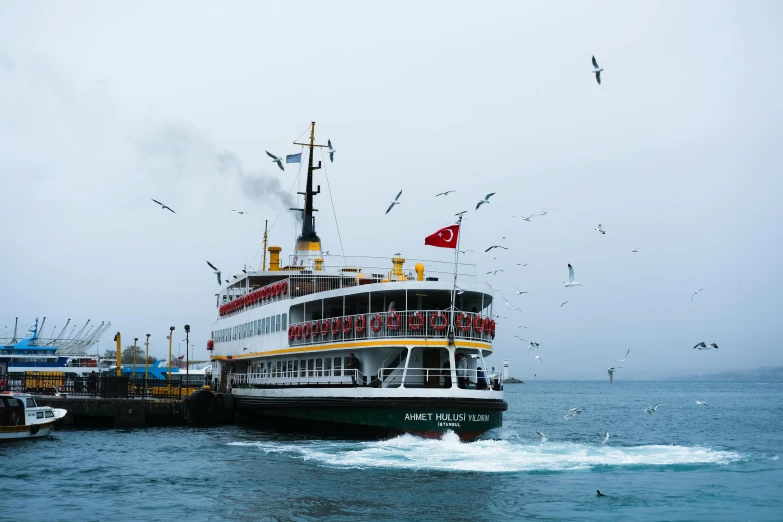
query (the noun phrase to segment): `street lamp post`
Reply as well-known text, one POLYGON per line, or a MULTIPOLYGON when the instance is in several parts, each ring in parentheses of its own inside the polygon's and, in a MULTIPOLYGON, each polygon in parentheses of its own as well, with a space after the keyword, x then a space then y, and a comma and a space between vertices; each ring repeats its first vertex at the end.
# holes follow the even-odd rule
POLYGON ((115 355, 116 361, 116 370, 115 374, 117 377, 121 376, 121 335, 118 331, 114 338, 116 342, 116 351, 115 355))
POLYGON ((189 393, 189 350, 188 348, 189 344, 189 338, 190 326, 186 324, 184 328, 186 332, 186 382, 188 387, 187 392, 189 393))
POLYGON ((169 354, 167 375, 168 379, 168 393, 170 397, 171 391, 171 384, 172 362, 172 352, 173 332, 175 329, 174 325, 170 327, 169 344, 169 354))
POLYGON ((146 397, 147 390, 148 372, 149 358, 148 354, 149 346, 149 340, 150 334, 146 334, 146 340, 145 363, 145 372, 144 389, 144 393, 146 397))
POLYGON ((134 343, 133 347, 134 351, 133 356, 133 384, 134 388, 133 388, 135 391, 135 386, 137 362, 137 344, 138 338, 134 338, 134 343))

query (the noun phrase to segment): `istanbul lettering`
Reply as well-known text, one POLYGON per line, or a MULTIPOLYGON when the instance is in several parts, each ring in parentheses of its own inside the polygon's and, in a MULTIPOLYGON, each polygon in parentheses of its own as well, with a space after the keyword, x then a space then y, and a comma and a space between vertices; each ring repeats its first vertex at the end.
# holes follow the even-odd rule
POLYGON ((445 413, 444 413, 405 413, 405 421, 433 421, 433 416, 438 426, 449 427, 461 427, 460 422, 489 422, 490 418, 488 414, 445 413))

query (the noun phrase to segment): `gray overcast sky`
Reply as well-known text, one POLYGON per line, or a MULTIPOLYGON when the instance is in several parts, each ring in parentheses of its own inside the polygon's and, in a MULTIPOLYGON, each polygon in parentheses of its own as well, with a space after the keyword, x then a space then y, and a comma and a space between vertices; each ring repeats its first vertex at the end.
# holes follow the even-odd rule
MULTIPOLYGON (((191 323, 196 357, 203 357, 214 314, 215 279, 203 261, 208 259, 228 273, 258 262, 264 219, 277 220, 281 199, 253 192, 252 182, 287 192, 296 178, 295 167, 281 173, 263 152, 294 153, 293 142, 314 119, 319 142, 331 138, 338 152, 328 172, 345 254, 449 260, 450 251, 423 246, 423 239, 488 192, 498 192, 490 204, 467 214, 462 242, 480 274, 501 267, 506 273, 477 278, 508 289, 502 294, 525 310, 522 320, 500 321, 494 365, 509 357, 513 376, 548 378, 605 378, 604 368, 633 348, 618 378, 645 378, 671 374, 783 364, 781 193, 783 98, 783 7, 777 2, 535 3, 508 2, 280 3, 132 2, 2 3, 0 7, 0 217, 2 228, 0 328, 47 315, 47 330, 68 320, 113 321, 100 350, 111 347, 111 333, 121 330, 126 344, 151 332, 152 354, 165 356, 168 325, 176 325, 175 344, 191 323), (511 336, 518 333, 541 343, 542 364, 511 336), (512 249, 496 261, 482 250, 498 240, 512 249), (509 217, 549 208, 561 209, 527 223, 509 217), (563 288, 570 261, 583 288, 563 288), (605 70, 600 88, 590 71, 593 53, 605 70), (699 341, 719 343, 719 351, 697 352, 691 347, 699 341), (402 188, 402 203, 385 217, 387 202, 402 188), (157 209, 150 197, 171 205, 178 215, 157 209), (458 190, 446 198, 432 196, 444 189, 458 190), (513 285, 531 293, 516 297, 513 285), (249 217, 229 212, 242 207, 249 217), (608 234, 593 231, 600 222, 608 234)), ((317 227, 327 250, 340 251, 323 170, 317 227)), ((271 242, 292 253, 295 219, 285 210, 272 229, 271 242)))

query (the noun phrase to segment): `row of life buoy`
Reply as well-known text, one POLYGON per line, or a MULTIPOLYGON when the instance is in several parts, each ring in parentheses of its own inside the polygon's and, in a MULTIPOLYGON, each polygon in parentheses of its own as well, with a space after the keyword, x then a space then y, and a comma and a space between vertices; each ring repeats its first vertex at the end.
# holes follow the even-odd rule
POLYGON ((263 301, 287 294, 289 289, 288 280, 283 280, 265 286, 248 293, 244 296, 239 297, 230 302, 220 306, 219 311, 220 316, 226 315, 261 301, 263 301))

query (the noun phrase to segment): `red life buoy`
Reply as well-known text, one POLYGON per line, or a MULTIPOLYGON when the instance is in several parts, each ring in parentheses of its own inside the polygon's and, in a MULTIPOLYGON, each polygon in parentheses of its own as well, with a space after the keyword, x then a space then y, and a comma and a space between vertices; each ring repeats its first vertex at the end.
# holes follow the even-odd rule
POLYGON ((326 336, 330 333, 330 328, 329 321, 327 320, 323 320, 321 327, 321 335, 325 337, 326 336))
POLYGON ((416 312, 408 316, 408 327, 412 330, 417 331, 421 329, 424 324, 424 320, 422 315, 420 312, 416 312), (415 318, 416 322, 413 322, 415 318))
POLYGON ((288 280, 283 280, 282 283, 282 293, 285 294, 288 292, 288 280))
POLYGON ((457 317, 455 323, 456 328, 463 332, 468 332, 471 327, 471 322, 469 317, 465 313, 460 313, 457 317), (463 319, 467 319, 467 321, 463 323, 463 319))
POLYGON ((332 320, 332 324, 331 333, 336 336, 340 333, 341 326, 341 322, 340 318, 335 318, 332 320))
POLYGON ((493 319, 490 323, 490 333, 493 339, 495 338, 496 330, 496 324, 494 320, 493 319))
POLYGON ((483 326, 484 333, 485 333, 489 334, 491 330, 490 329, 491 322, 489 317, 488 319, 488 317, 484 319, 483 326))
POLYGON ((214 349, 214 341, 210 339, 207 343, 207 350, 211 350, 210 351, 214 349))
POLYGON ((436 312, 431 315, 430 320, 430 326, 437 331, 441 331, 445 330, 448 324, 448 320, 446 316, 443 312, 436 312), (435 323, 436 319, 440 319, 441 323, 436 325, 435 323))
POLYGON ((264 287, 261 289, 262 293, 262 299, 266 300, 268 296, 268 288, 266 287, 264 287))
POLYGON ((296 325, 296 329, 295 336, 297 340, 301 338, 303 334, 303 329, 301 324, 296 325))
POLYGON ((475 332, 479 333, 482 331, 483 327, 483 321, 480 315, 476 314, 473 320, 473 328, 475 332))
POLYGON ((288 336, 289 341, 293 340, 295 333, 295 329, 293 325, 291 325, 290 327, 289 325, 288 336))
POLYGON ((282 284, 281 282, 277 282, 275 285, 275 295, 277 296, 282 295, 282 284))
POLYGON ((312 324, 312 332, 313 338, 317 337, 321 332, 320 325, 321 324, 317 321, 313 321, 312 324))
POLYGON ((375 314, 370 321, 370 328, 371 328, 373 332, 378 332, 381 328, 383 321, 382 317, 378 314, 375 314))
POLYGON ((394 331, 398 330, 401 326, 400 323, 399 316, 396 312, 392 312, 387 315, 387 329, 394 331))
POLYGON ((353 321, 351 317, 346 317, 343 322, 342 329, 344 334, 346 334, 346 335, 350 333, 353 326, 353 321))
POLYGON ((303 332, 303 336, 305 339, 310 337, 311 333, 311 328, 310 323, 305 323, 304 325, 303 332))
POLYGON ((355 327, 356 333, 363 333, 365 329, 366 323, 365 316, 363 315, 359 315, 358 317, 357 315, 355 327))

